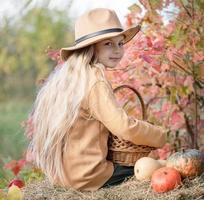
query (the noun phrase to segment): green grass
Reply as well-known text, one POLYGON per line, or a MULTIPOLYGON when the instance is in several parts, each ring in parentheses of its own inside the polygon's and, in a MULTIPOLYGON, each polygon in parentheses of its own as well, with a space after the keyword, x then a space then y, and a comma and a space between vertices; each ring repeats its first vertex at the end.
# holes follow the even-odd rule
POLYGON ((22 100, 12 100, 12 101, 0 103, 0 177, 1 175, 1 170, 3 163, 7 161, 8 160, 18 159, 22 158, 24 152, 28 143, 27 139, 24 135, 24 131, 22 127, 21 126, 21 122, 26 119, 31 108, 32 102, 30 102, 22 100))

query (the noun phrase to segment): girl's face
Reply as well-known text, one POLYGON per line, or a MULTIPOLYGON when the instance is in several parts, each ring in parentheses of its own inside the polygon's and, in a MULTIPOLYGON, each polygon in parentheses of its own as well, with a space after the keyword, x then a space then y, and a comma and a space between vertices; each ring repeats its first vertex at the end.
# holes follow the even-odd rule
POLYGON ((123 42, 124 36, 119 36, 107 39, 106 39, 95 44, 95 51, 99 62, 103 64, 106 67, 110 68, 114 68, 120 61, 124 53, 123 44, 123 42))

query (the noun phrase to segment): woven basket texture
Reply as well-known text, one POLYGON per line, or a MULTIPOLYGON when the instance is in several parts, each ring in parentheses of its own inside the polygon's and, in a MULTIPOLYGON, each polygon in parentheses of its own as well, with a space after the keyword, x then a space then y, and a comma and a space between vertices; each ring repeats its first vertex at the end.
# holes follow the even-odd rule
MULTIPOLYGON (((129 141, 120 138, 110 133, 108 143, 108 149, 109 147, 108 154, 108 160, 110 160, 115 163, 117 163, 124 166, 134 166, 136 161, 142 157, 144 157, 148 156, 151 151, 155 149, 154 147, 151 147, 143 145, 137 145, 129 141)), ((144 102, 139 92, 134 88, 128 85, 122 85, 117 87, 113 90, 115 94, 119 90, 123 89, 127 89, 132 91, 136 96, 139 99, 142 110, 142 119, 146 121, 146 111, 144 102)))

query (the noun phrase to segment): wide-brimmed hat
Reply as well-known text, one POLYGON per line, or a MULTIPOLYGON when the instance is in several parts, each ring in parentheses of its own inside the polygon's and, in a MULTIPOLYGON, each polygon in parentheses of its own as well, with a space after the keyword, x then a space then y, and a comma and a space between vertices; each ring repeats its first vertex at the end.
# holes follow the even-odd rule
POLYGON ((75 24, 75 43, 73 46, 69 47, 61 48, 60 52, 60 56, 62 60, 66 60, 68 58, 72 51, 88 46, 104 39, 105 39, 121 35, 125 35, 124 42, 125 43, 126 43, 132 39, 138 32, 140 29, 140 25, 135 26, 130 28, 124 31, 119 20, 115 12, 115 11, 105 8, 98 8, 89 11, 85 13, 81 16, 78 19, 75 24))

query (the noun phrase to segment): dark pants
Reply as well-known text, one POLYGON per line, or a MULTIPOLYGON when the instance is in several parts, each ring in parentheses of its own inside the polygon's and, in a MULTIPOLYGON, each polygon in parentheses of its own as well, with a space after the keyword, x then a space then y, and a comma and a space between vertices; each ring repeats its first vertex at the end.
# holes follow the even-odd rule
POLYGON ((114 164, 114 170, 113 174, 110 178, 102 187, 102 188, 107 187, 108 187, 120 184, 121 183, 129 177, 133 176, 134 174, 134 167, 132 167, 122 166, 118 164, 114 164))

